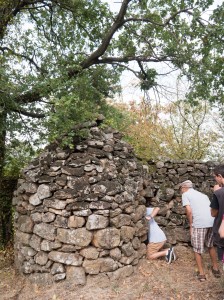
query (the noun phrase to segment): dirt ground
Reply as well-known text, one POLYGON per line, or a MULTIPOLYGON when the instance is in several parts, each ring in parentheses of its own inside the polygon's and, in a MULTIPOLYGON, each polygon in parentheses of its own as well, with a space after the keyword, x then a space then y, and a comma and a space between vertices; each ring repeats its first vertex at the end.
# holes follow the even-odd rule
POLYGON ((210 263, 208 254, 206 252, 203 256, 207 280, 204 282, 199 282, 196 276, 196 268, 192 251, 188 248, 181 246, 175 248, 179 259, 169 265, 163 260, 151 261, 143 260, 134 274, 131 276, 118 282, 111 282, 106 278, 97 278, 89 280, 84 287, 80 287, 69 285, 65 282, 58 283, 45 287, 32 284, 22 276, 16 274, 13 264, 11 256, 4 252, 0 253, 0 300, 32 300, 36 299, 41 300, 99 300, 103 299, 136 300, 177 300, 181 299, 186 300, 203 300, 207 299, 216 300, 224 300, 224 271, 222 271, 222 278, 215 279, 210 269, 210 263))

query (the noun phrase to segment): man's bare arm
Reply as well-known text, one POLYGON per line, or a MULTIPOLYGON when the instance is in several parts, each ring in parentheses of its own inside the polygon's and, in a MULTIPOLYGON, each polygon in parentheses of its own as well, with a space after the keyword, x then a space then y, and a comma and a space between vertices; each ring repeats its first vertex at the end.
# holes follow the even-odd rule
POLYGON ((192 226, 193 220, 192 214, 192 210, 190 206, 191 205, 187 205, 185 206, 186 212, 186 214, 189 222, 190 228, 192 226))
POLYGON ((212 217, 216 217, 218 214, 218 210, 213 208, 211 208, 211 215, 212 217))

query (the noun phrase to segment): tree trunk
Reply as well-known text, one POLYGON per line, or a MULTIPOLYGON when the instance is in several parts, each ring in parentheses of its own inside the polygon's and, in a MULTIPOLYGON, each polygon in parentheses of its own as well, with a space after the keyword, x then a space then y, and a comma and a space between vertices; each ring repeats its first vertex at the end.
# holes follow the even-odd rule
POLYGON ((0 180, 2 179, 4 163, 5 155, 5 147, 6 131, 5 127, 7 115, 6 112, 3 111, 2 113, 1 109, 1 105, 0 107, 0 180))

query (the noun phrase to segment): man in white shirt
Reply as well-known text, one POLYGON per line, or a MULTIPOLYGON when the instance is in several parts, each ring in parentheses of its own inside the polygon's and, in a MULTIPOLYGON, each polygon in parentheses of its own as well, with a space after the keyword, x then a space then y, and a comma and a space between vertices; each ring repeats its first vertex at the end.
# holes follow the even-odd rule
POLYGON ((182 203, 186 210, 186 214, 189 222, 191 238, 191 242, 195 256, 199 274, 197 278, 201 281, 205 281, 206 279, 202 263, 202 254, 205 250, 205 246, 207 247, 211 258, 212 266, 212 272, 215 277, 220 277, 220 273, 218 269, 217 257, 215 249, 213 245, 213 235, 212 230, 214 219, 211 215, 210 210, 210 201, 207 195, 193 189, 193 184, 190 180, 186 180, 180 184, 180 190, 182 194, 182 203))
POLYGON ((154 219, 155 215, 156 216, 160 209, 159 207, 148 207, 147 210, 146 214, 146 218, 149 222, 148 227, 149 225, 148 236, 148 242, 149 242, 147 246, 147 259, 155 259, 164 256, 168 264, 169 264, 173 261, 171 260, 176 260, 176 256, 173 247, 162 249, 166 241, 166 237, 164 233, 157 223, 154 219))

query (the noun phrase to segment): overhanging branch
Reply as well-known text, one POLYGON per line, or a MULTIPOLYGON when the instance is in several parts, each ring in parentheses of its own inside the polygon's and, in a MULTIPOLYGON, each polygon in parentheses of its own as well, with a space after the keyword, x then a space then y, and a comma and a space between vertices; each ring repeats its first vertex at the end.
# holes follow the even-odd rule
POLYGON ((43 73, 47 73, 47 71, 38 66, 36 62, 35 63, 34 59, 29 57, 29 56, 22 54, 18 53, 7 47, 0 47, 0 52, 1 50, 4 54, 5 51, 9 52, 9 53, 14 55, 14 56, 23 58, 28 61, 30 62, 30 64, 34 65, 38 71, 40 71, 43 75, 43 73))
MULTIPOLYGON (((100 57, 104 54, 108 47, 112 38, 115 33, 124 23, 124 17, 126 13, 128 6, 128 4, 133 0, 124 0, 122 3, 120 10, 117 16, 116 17, 114 22, 106 34, 102 41, 100 45, 88 58, 83 61, 80 65, 83 69, 85 69, 93 65, 93 64, 97 64, 99 57, 100 57)), ((75 75, 77 71, 75 70, 71 70, 69 76, 71 77, 75 75)))
POLYGON ((12 109, 11 111, 22 114, 23 115, 28 117, 41 119, 42 118, 46 117, 46 114, 41 114, 30 112, 20 109, 12 109))

